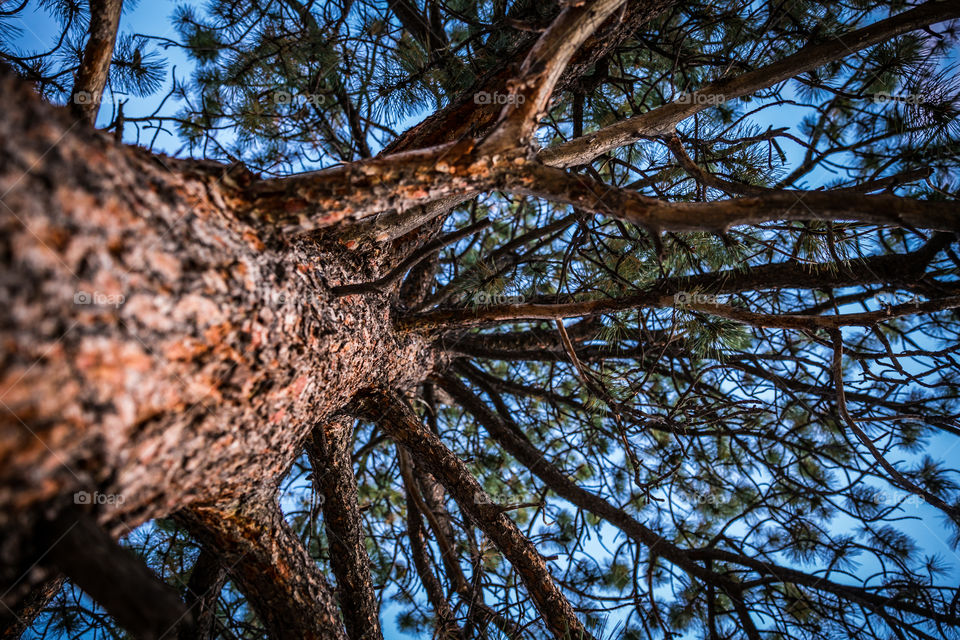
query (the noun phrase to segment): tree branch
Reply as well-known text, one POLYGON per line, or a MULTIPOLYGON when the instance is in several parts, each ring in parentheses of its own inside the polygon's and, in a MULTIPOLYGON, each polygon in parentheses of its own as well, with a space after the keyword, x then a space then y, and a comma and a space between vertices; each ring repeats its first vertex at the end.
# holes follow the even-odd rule
POLYGON ((592 513, 616 527, 628 536, 691 575, 736 593, 737 588, 723 577, 697 564, 698 560, 713 560, 748 567, 759 573, 776 577, 778 581, 792 583, 828 592, 837 596, 883 608, 888 607, 955 626, 960 626, 960 618, 869 592, 863 588, 835 583, 822 577, 783 567, 759 558, 742 555, 714 547, 698 549, 683 549, 647 527, 618 507, 578 486, 555 467, 528 441, 518 436, 498 415, 494 413, 460 381, 450 376, 437 378, 441 386, 466 410, 476 418, 494 440, 553 491, 576 506, 592 513))
POLYGON ((330 564, 336 578, 338 598, 348 637, 352 640, 379 640, 382 636, 379 620, 379 609, 373 585, 358 504, 357 486, 351 456, 353 438, 352 417, 341 417, 315 427, 306 448, 312 469, 314 487, 323 495, 323 519, 330 550, 330 564))
POLYGON ((507 177, 502 189, 508 192, 560 202, 598 214, 638 224, 654 233, 661 231, 708 231, 724 233, 734 226, 782 220, 850 220, 874 224, 953 231, 960 231, 960 217, 956 202, 922 201, 890 195, 863 195, 849 191, 775 191, 760 195, 710 202, 669 202, 614 187, 586 176, 569 174, 559 169, 532 163, 507 177))
MULTIPOLYGON (((937 253, 950 244, 953 234, 939 233, 916 251, 905 254, 886 254, 855 261, 826 263, 815 265, 803 264, 791 261, 701 275, 664 278, 635 294, 622 297, 555 303, 539 298, 522 304, 467 308, 446 308, 400 316, 395 325, 404 330, 459 329, 482 325, 525 320, 544 320, 595 315, 644 307, 672 306, 675 294, 697 292, 719 295, 752 290, 768 290, 803 287, 818 289, 879 283, 916 283, 937 253)), ((929 302, 899 305, 897 313, 908 313, 929 302)), ((854 316, 851 323, 874 321, 881 318, 854 316)), ((824 319, 830 316, 810 316, 824 319)), ((935 310, 939 302, 930 307, 935 310)))
POLYGON ((463 635, 453 619, 453 614, 442 588, 431 567, 424 540, 424 534, 421 513, 415 494, 415 481, 410 470, 411 464, 408 451, 397 445, 398 459, 406 497, 407 532, 415 569, 426 592, 429 601, 435 613, 437 633, 442 637, 459 638, 463 635))
POLYGON ((333 287, 332 292, 338 296, 379 292, 383 292, 398 281, 412 268, 438 251, 445 247, 477 232, 490 225, 492 220, 487 218, 434 239, 409 256, 393 269, 381 278, 369 282, 333 287))
POLYGON ((508 96, 512 99, 502 108, 497 125, 480 146, 485 151, 491 153, 518 151, 525 153, 525 147, 537 126, 540 116, 546 111, 549 100, 561 75, 576 51, 591 34, 622 4, 624 0, 583 0, 566 6, 529 51, 517 77, 508 84, 508 96))
POLYGON ((782 60, 753 71, 706 85, 681 101, 675 101, 642 114, 614 124, 582 137, 542 150, 538 158, 545 164, 556 167, 568 167, 586 164, 603 153, 643 138, 669 133, 679 122, 717 103, 719 97, 729 100, 745 96, 854 53, 899 35, 943 21, 960 17, 960 6, 955 2, 942 2, 932 1, 861 29, 834 38, 824 43, 807 46, 782 60), (706 96, 709 100, 699 100, 706 96))
POLYGON ((190 578, 185 590, 185 601, 188 609, 195 620, 194 628, 181 627, 178 634, 179 640, 212 640, 215 636, 216 610, 218 598, 227 576, 215 553, 203 546, 192 568, 190 578))
POLYGON ((948 504, 942 499, 917 485, 904 476, 891 464, 886 460, 882 453, 868 436, 856 423, 849 414, 846 404, 842 367, 843 345, 842 335, 839 328, 831 328, 831 336, 833 344, 833 350, 832 369, 836 391, 838 412, 843 420, 861 443, 865 446, 876 461, 889 475, 891 482, 908 492, 918 496, 931 505, 947 514, 956 524, 960 527, 960 508, 948 504))
POLYGON ((87 40, 71 94, 70 107, 74 115, 92 125, 96 122, 103 94, 107 81, 122 9, 122 0, 90 0, 90 19, 87 40))
POLYGON ((192 626, 192 617, 173 590, 159 579, 137 556, 120 546, 90 515, 73 505, 68 505, 43 530, 44 543, 51 546, 45 558, 112 615, 122 627, 135 637, 156 640, 173 631, 180 625, 192 626))
POLYGON ((460 507, 494 543, 512 565, 523 581, 531 598, 551 633, 559 640, 592 638, 577 618, 572 607, 555 583, 542 556, 511 520, 489 498, 461 460, 442 444, 437 436, 422 427, 418 418, 402 398, 390 392, 372 391, 363 399, 362 410, 376 420, 383 430, 407 450, 416 461, 425 468, 444 486, 460 507))
POLYGON ((284 520, 283 514, 272 496, 258 495, 236 503, 220 505, 197 505, 185 511, 177 512, 176 516, 200 542, 218 554, 220 562, 257 612, 272 637, 281 640, 348 640, 326 580, 317 565, 284 520))

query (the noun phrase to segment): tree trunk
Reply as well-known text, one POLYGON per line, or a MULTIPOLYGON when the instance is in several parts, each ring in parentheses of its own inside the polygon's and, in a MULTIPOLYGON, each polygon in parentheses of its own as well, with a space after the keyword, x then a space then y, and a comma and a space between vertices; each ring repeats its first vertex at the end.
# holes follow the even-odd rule
POLYGON ((65 111, 46 104, 6 70, 0 74, 0 88, 12 106, 0 121, 0 227, 0 335, 4 353, 0 373, 0 584, 15 585, 4 601, 15 604, 34 580, 24 573, 44 550, 30 543, 41 505, 72 494, 115 536, 150 519, 195 505, 229 502, 266 483, 273 483, 288 467, 315 423, 345 405, 360 387, 414 388, 431 368, 432 354, 422 337, 392 331, 390 310, 381 296, 334 296, 329 287, 378 276, 391 257, 387 252, 352 253, 319 236, 282 237, 253 224, 243 215, 238 187, 250 176, 211 163, 179 161, 114 144, 106 135, 75 125, 65 111))

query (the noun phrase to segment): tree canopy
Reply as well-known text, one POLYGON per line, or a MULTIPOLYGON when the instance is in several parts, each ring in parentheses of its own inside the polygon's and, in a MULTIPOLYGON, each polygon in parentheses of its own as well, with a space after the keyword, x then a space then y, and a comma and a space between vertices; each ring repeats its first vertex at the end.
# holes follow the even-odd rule
MULTIPOLYGON (((429 347, 420 378, 406 388, 366 388, 323 415, 277 477, 265 478, 242 506, 185 503, 123 535, 122 542, 180 596, 194 624, 179 637, 306 637, 323 624, 346 638, 917 638, 960 637, 960 464, 960 255, 960 78, 956 67, 958 2, 744 2, 461 0, 221 0, 176 6, 167 25, 138 23, 134 6, 114 0, 45 0, 2 5, 0 57, 38 93, 113 136, 153 152, 176 175, 185 162, 217 172, 243 218, 271 231, 266 244, 297 236, 348 265, 325 274, 330 303, 372 300, 398 336, 418 335, 429 347), (49 47, 27 48, 17 36, 31 10, 55 19, 59 30, 49 47)), ((123 614, 74 579, 63 559, 66 587, 54 576, 30 593, 27 637, 129 637, 123 614)), ((174 638, 179 617, 161 621, 174 638)), ((256 428, 284 429, 283 419, 256 428)))

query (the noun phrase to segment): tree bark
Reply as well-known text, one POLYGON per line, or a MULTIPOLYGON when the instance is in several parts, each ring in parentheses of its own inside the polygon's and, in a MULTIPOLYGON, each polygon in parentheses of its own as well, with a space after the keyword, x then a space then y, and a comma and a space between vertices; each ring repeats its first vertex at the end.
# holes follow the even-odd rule
POLYGON ((335 242, 283 237, 244 218, 242 187, 249 175, 207 162, 174 160, 115 144, 108 136, 75 124, 65 111, 44 103, 8 71, 0 74, 0 88, 12 105, 0 120, 0 272, 0 342, 4 350, 0 378, 0 584, 12 585, 36 559, 26 533, 34 529, 41 506, 83 490, 92 497, 95 517, 113 534, 193 504, 231 501, 285 472, 315 423, 345 405, 358 390, 376 380, 392 388, 415 388, 432 368, 432 348, 423 338, 396 334, 390 324, 391 311, 384 296, 335 296, 329 288, 359 277, 373 279, 392 264, 391 252, 351 253, 335 242))
POLYGON ((272 494, 265 492, 230 504, 198 506, 176 514, 192 535, 218 554, 218 560, 250 602, 267 628, 270 637, 279 640, 348 640, 328 583, 316 563, 287 524, 279 507, 272 494))
POLYGON ((184 600, 194 620, 193 628, 182 626, 178 635, 179 640, 206 640, 214 638, 214 630, 217 622, 216 617, 217 601, 226 579, 227 575, 215 552, 203 547, 192 569, 189 581, 186 587, 184 600))
POLYGON ((87 42, 84 49, 71 94, 71 108, 75 116, 85 121, 91 125, 95 124, 108 78, 110 65, 117 35, 122 7, 122 0, 90 0, 90 17, 87 42))
POLYGON ((330 551, 330 564, 337 581, 337 593, 348 637, 352 640, 377 640, 382 638, 379 620, 379 607, 374 591, 358 503, 357 485, 352 466, 353 418, 340 417, 315 427, 306 447, 313 471, 313 483, 323 497, 323 519, 330 551))

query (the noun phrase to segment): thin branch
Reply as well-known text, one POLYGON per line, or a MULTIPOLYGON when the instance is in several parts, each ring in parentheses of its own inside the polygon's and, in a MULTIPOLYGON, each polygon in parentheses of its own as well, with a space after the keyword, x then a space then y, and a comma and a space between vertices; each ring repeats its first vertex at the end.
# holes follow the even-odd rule
POLYGON ((491 224, 492 220, 488 218, 479 221, 460 229, 434 239, 409 256, 396 267, 379 279, 369 282, 333 287, 331 290, 334 295, 342 297, 347 295, 383 292, 402 278, 409 270, 441 249, 485 228, 491 224))
POLYGON ((779 581, 821 590, 855 602, 866 603, 882 608, 887 607, 955 626, 960 626, 960 618, 939 611, 925 609, 911 603, 881 596, 859 587, 835 583, 821 576, 809 574, 769 562, 762 558, 738 554, 712 546, 699 549, 683 549, 635 519, 624 510, 583 489, 550 463, 541 452, 528 441, 520 437, 461 382, 452 376, 438 377, 438 382, 457 402, 480 422, 494 440, 553 491, 576 506, 592 513, 616 527, 628 536, 691 575, 724 588, 736 590, 723 576, 711 572, 697 563, 702 560, 712 560, 748 567, 761 574, 774 577, 779 581))
POLYGON ((585 639, 592 638, 576 616, 572 607, 557 586, 543 558, 532 543, 489 497, 459 458, 443 445, 439 438, 421 425, 419 419, 402 398, 391 392, 371 391, 364 398, 362 409, 371 417, 399 444, 409 451, 412 457, 438 480, 456 501, 462 511, 489 537, 518 573, 537 609, 550 631, 558 640, 585 639))
POLYGON ((846 403, 842 367, 843 343, 841 331, 837 327, 830 330, 833 344, 832 370, 836 389, 838 410, 841 417, 860 442, 865 446, 876 461, 889 475, 892 483, 909 492, 920 497, 925 501, 948 515, 956 524, 960 527, 960 508, 948 504, 942 499, 917 485, 903 475, 891 464, 886 460, 882 453, 868 436, 856 423, 849 414, 846 403))
POLYGON ((463 635, 453 619, 453 613, 439 581, 431 568, 425 544, 423 526, 417 500, 414 494, 415 482, 410 469, 412 464, 407 451, 398 445, 398 459, 406 497, 407 531, 414 567, 427 594, 428 599, 435 613, 435 624, 440 637, 459 638, 463 635))

